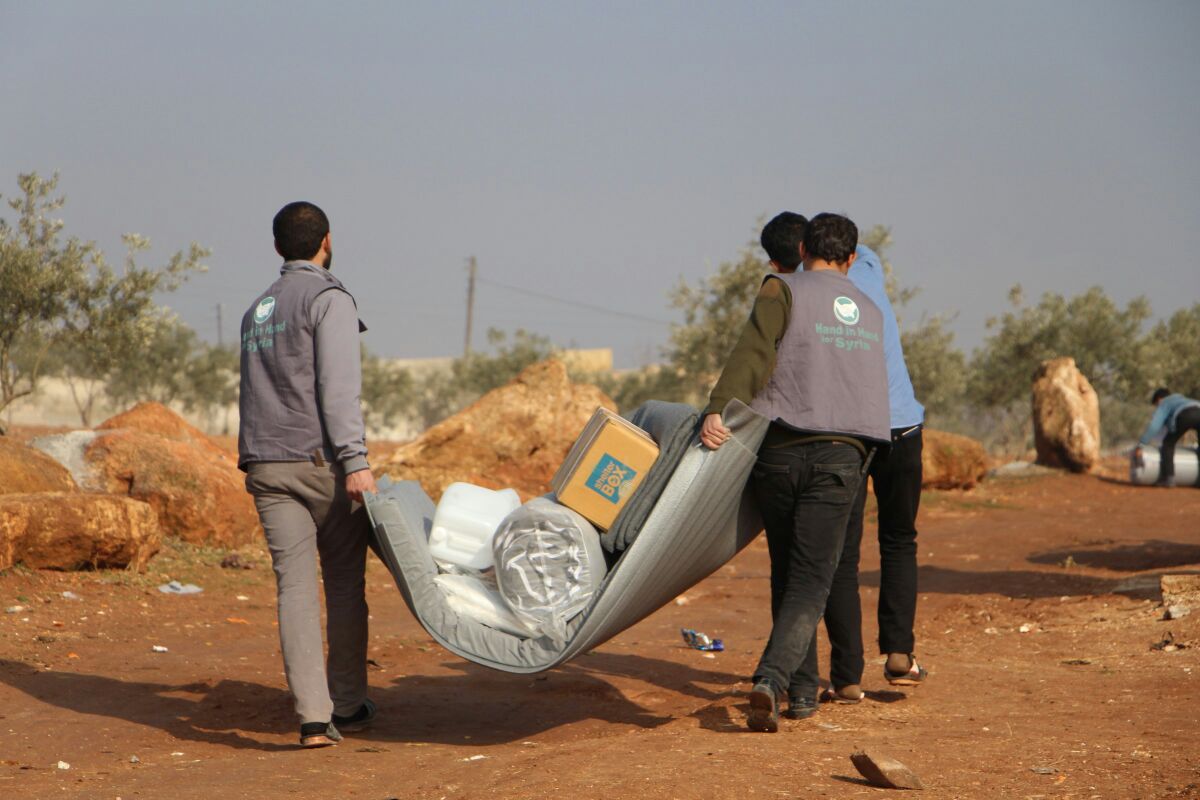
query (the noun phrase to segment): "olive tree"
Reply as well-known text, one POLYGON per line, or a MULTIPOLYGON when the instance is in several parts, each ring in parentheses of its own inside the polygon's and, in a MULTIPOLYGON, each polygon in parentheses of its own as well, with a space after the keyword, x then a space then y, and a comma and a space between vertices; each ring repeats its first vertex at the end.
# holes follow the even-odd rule
POLYGON ((69 294, 86 282, 89 261, 94 254, 94 246, 72 237, 64 240, 60 234, 64 223, 53 215, 64 205, 65 198, 54 196, 59 176, 44 179, 33 172, 19 175, 17 180, 22 195, 7 200, 7 205, 18 214, 15 224, 0 218, 0 412, 21 397, 33 394, 44 371, 51 347, 61 333, 63 321, 69 310, 69 294))
POLYGON ((156 293, 173 291, 193 272, 205 270, 201 262, 209 252, 195 243, 186 251, 176 252, 161 269, 138 265, 135 255, 149 247, 149 239, 132 233, 123 237, 128 251, 123 270, 112 269, 96 244, 62 236, 63 221, 53 216, 65 204, 65 197, 55 196, 59 176, 43 179, 34 171, 17 178, 22 195, 7 202, 18 215, 15 225, 0 219, 0 410, 34 392, 52 353, 59 359, 84 425, 90 425, 92 411, 105 383, 121 368, 144 357, 160 323, 161 310, 155 303, 156 293))

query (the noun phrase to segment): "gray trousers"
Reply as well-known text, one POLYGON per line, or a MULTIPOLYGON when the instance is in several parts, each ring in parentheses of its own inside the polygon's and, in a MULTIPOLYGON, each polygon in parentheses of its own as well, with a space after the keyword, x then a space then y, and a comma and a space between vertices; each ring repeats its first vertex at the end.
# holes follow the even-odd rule
POLYGON ((366 661, 369 611, 365 600, 365 558, 370 526, 364 509, 351 510, 340 465, 317 466, 308 462, 258 462, 247 466, 246 488, 253 496, 268 544, 277 581, 279 631, 287 681, 302 723, 331 721, 331 713, 347 716, 359 710, 367 695, 366 661), (317 574, 318 555, 325 589, 328 645, 327 668, 323 654, 317 574))

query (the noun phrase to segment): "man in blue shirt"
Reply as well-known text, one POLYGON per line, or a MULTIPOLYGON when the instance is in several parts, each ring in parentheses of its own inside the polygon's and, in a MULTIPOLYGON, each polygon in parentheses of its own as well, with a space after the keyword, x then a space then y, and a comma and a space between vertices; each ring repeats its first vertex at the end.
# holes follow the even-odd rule
POLYGON ((1135 458, 1141 460, 1141 448, 1163 433, 1160 463, 1160 471, 1156 486, 1174 487, 1175 483, 1174 472, 1174 453, 1177 442, 1190 430, 1196 431, 1200 437, 1200 402, 1177 393, 1172 393, 1166 388, 1158 388, 1151 397, 1151 403, 1157 408, 1140 439, 1135 458))
MULTIPOLYGON (((921 493, 924 408, 916 399, 903 355, 898 324, 885 288, 884 269, 876 252, 861 244, 847 277, 878 306, 884 317, 883 349, 886 360, 892 441, 890 449, 878 452, 869 469, 878 506, 878 535, 881 569, 877 616, 880 653, 886 654, 885 677, 891 685, 919 685, 928 674, 914 659, 915 640, 913 631, 917 597, 916 520, 921 493)), ((861 608, 857 575, 866 493, 866 481, 862 483, 847 526, 846 545, 828 599, 825 621, 832 647, 830 678, 834 702, 855 703, 863 697, 860 682, 864 666, 861 627, 861 608)), ((816 651, 814 638, 808 661, 815 666, 816 651)))

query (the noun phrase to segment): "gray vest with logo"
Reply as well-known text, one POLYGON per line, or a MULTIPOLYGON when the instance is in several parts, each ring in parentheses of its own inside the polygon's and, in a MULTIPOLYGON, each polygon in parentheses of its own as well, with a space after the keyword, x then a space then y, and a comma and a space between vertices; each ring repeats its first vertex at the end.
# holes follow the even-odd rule
POLYGON ((348 292, 337 278, 322 269, 322 275, 302 269, 284 272, 247 310, 241 322, 241 373, 239 451, 239 467, 244 468, 247 463, 265 461, 303 461, 312 459, 314 452, 321 451, 326 459, 332 460, 332 453, 318 401, 314 341, 315 325, 311 317, 311 307, 317 296, 327 291, 348 292))
POLYGON ((752 399, 751 408, 770 419, 804 432, 838 434, 885 443, 890 441, 890 415, 886 366, 883 349, 883 317, 877 306, 846 277, 837 272, 821 270, 773 274, 766 279, 781 279, 791 291, 791 313, 785 333, 778 344, 775 367, 766 386, 752 399))

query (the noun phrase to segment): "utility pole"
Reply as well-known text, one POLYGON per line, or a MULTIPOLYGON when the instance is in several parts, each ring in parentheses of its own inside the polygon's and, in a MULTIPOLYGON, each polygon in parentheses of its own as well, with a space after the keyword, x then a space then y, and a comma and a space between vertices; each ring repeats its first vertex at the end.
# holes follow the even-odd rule
POLYGON ((219 302, 216 306, 217 332, 218 347, 223 349, 223 304, 219 302))
POLYGON ((472 329, 473 323, 473 312, 477 266, 476 258, 472 255, 468 260, 468 284, 467 295, 466 326, 464 348, 464 358, 470 357, 471 352, 472 329))

